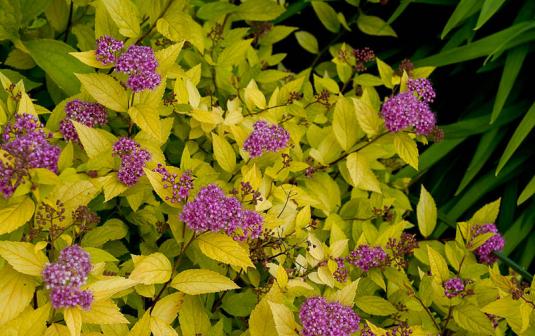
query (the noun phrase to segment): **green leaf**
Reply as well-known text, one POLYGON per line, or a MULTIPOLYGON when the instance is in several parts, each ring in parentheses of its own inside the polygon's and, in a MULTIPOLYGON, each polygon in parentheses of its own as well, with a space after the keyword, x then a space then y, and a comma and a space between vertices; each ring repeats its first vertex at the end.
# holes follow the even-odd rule
POLYGON ((236 19, 240 20, 253 21, 269 21, 275 19, 284 12, 284 8, 280 6, 276 2, 269 0, 256 0, 252 1, 242 2, 235 13, 236 19))
POLYGON ((116 79, 108 75, 102 74, 76 74, 77 77, 86 91, 98 102, 106 107, 119 112, 126 112, 128 109, 128 96, 126 91, 116 79))
POLYGON ((476 0, 461 0, 456 7, 453 13, 450 17, 443 30, 441 34, 441 39, 444 39, 447 34, 454 28, 456 27, 463 21, 475 13, 480 9, 482 5, 482 1, 476 0))
POLYGON ((0 0, 0 41, 8 39, 14 40, 18 39, 19 33, 19 29, 21 25, 22 17, 21 7, 19 1, 4 0, 0 0))
POLYGON ((396 32, 392 29, 390 25, 380 18, 376 16, 371 16, 360 14, 357 19, 357 26, 363 33, 374 36, 388 36, 397 37, 396 32))
POLYGON ((519 196, 517 201, 517 205, 519 205, 523 203, 530 198, 535 194, 535 176, 533 176, 524 189, 519 196))
POLYGON ((224 296, 221 307, 227 312, 237 317, 246 317, 250 316, 251 312, 257 303, 257 296, 251 289, 238 293, 230 293, 224 296))
POLYGON ((188 295, 195 295, 219 292, 239 288, 233 281, 222 275, 216 272, 204 269, 191 269, 180 272, 172 281, 170 286, 188 295))
POLYGON ((311 33, 304 31, 299 31, 295 33, 295 36, 300 46, 304 48, 307 51, 313 54, 317 54, 319 52, 319 48, 317 39, 311 33))
POLYGON ((230 3, 217 1, 203 4, 199 9, 196 14, 198 18, 209 21, 210 20, 214 20, 224 15, 229 14, 234 12, 239 8, 235 5, 230 3))
POLYGON ((339 31, 340 27, 340 23, 338 19, 336 11, 326 2, 320 1, 312 1, 312 6, 316 14, 324 26, 330 31, 335 33, 339 31))
POLYGON ((375 191, 373 192, 381 193, 379 181, 368 165, 367 159, 364 155, 356 153, 351 153, 347 158, 346 164, 354 186, 364 190, 375 191))
POLYGON ((69 54, 69 53, 77 51, 61 41, 44 39, 25 41, 24 45, 34 60, 37 65, 43 69, 60 89, 70 96, 77 94, 80 90, 80 83, 74 74, 80 74, 93 72, 93 69, 83 64, 69 54))
POLYGON ((246 53, 252 42, 252 39, 248 39, 246 40, 240 40, 232 44, 223 50, 219 56, 218 55, 217 65, 222 67, 236 65, 243 61, 246 53))
POLYGON ((502 169, 520 145, 529 134, 535 125, 535 103, 533 103, 529 110, 521 121, 508 143, 506 148, 499 161, 498 166, 496 170, 496 175, 498 175, 502 169))
POLYGON ((477 30, 481 28, 499 9, 503 4, 506 0, 485 0, 481 9, 479 17, 475 27, 474 30, 477 30))
POLYGON ((492 124, 499 116, 512 89, 516 79, 521 69, 526 56, 527 56, 529 49, 529 45, 521 45, 509 51, 506 58, 504 66, 492 112, 490 123, 492 124))
POLYGON ((437 208, 434 200, 431 194, 427 191, 423 185, 421 187, 420 198, 417 207, 417 212, 418 226, 421 233, 425 238, 429 237, 435 229, 437 222, 437 208))
POLYGON ((232 173, 236 168, 236 158, 235 153, 233 148, 227 140, 222 136, 212 133, 212 137, 214 156, 219 165, 227 172, 232 173))
POLYGON ((394 133, 394 147, 396 151, 400 158, 411 166, 418 171, 418 149, 415 141, 409 137, 409 135, 402 133, 394 133))
POLYGON ((211 233, 205 233, 197 237, 196 241, 202 253, 210 258, 220 262, 244 268, 253 267, 254 266, 249 256, 248 250, 244 249, 241 245, 230 237, 223 234, 209 232, 211 233))
POLYGON ((135 38, 140 35, 140 23, 139 12, 137 7, 132 1, 128 0, 103 0, 101 3, 103 4, 112 19, 116 24, 119 29, 119 33, 126 37, 135 38))
POLYGON ((128 113, 134 123, 138 125, 140 128, 151 136, 159 143, 161 142, 161 127, 158 109, 151 105, 143 104, 139 104, 129 108, 128 113))
POLYGON ((355 304, 363 311, 369 314, 379 316, 387 316, 392 314, 397 313, 397 309, 388 301, 380 297, 376 296, 360 296, 355 299, 355 304))
POLYGON ((0 235, 12 232, 19 228, 31 219, 34 213, 35 207, 34 203, 29 197, 25 196, 18 197, 14 197, 10 198, 7 202, 2 202, 2 207, 0 210, 0 235))

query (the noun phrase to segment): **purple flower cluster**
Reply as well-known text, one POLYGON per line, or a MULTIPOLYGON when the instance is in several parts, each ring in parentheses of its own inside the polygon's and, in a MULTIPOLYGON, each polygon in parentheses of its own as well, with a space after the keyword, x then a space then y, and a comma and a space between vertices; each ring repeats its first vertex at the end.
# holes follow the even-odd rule
POLYGON ((347 261, 351 264, 359 268, 363 271, 366 272, 373 268, 378 268, 386 266, 388 262, 388 256, 384 250, 380 247, 374 247, 367 245, 361 245, 354 249, 347 258, 347 261))
POLYGON ((129 75, 127 86, 135 92, 139 92, 148 89, 153 89, 160 83, 161 79, 160 75, 156 71, 158 64, 153 51, 151 47, 133 45, 128 48, 128 50, 119 57, 116 64, 116 70, 129 75))
POLYGON ((498 259, 494 254, 495 251, 500 251, 504 248, 505 244, 505 240, 499 232, 495 224, 483 224, 472 227, 472 239, 482 234, 488 233, 490 232, 495 234, 485 241, 485 243, 478 247, 475 252, 480 262, 490 265, 494 263, 498 259))
POLYGON ((288 132, 283 127, 265 122, 267 121, 259 120, 253 126, 254 130, 245 141, 243 146, 244 150, 248 152, 252 158, 260 156, 265 152, 276 152, 287 147, 290 137, 288 132))
POLYGON ((100 62, 105 65, 112 64, 116 62, 118 57, 118 53, 120 52, 123 47, 124 43, 111 37, 107 35, 105 35, 98 38, 96 42, 97 46, 96 53, 96 59, 100 62))
POLYGON ((299 315, 303 328, 301 332, 302 336, 317 336, 321 335, 338 336, 349 336, 359 330, 360 317, 353 311, 351 307, 345 306, 337 302, 333 302, 329 303, 324 297, 312 297, 305 300, 300 309, 299 315))
POLYGON ((57 173, 58 168, 57 165, 60 153, 60 148, 52 145, 47 140, 53 136, 44 130, 42 125, 36 116, 28 114, 17 114, 14 122, 8 123, 4 129, 2 135, 0 148, 5 151, 5 160, 0 160, 0 190, 6 198, 10 197, 15 191, 20 184, 24 183, 24 179, 28 174, 28 170, 32 168, 45 168, 57 173))
POLYGON ((79 122, 84 125, 89 127, 93 127, 106 124, 108 120, 107 117, 107 113, 105 109, 101 104, 82 101, 77 99, 69 102, 65 105, 66 118, 61 121, 60 126, 60 131, 66 141, 79 142, 79 138, 75 128, 71 121, 73 120, 79 122))
POLYGON ((337 265, 337 268, 333 274, 334 277, 337 281, 342 283, 346 281, 349 273, 345 263, 345 258, 336 258, 335 261, 337 265))
POLYGON ((258 238, 262 231, 263 221, 263 217, 254 211, 244 209, 241 203, 234 197, 227 197, 221 188, 214 184, 210 184, 202 188, 196 196, 194 200, 189 202, 185 205, 179 218, 188 225, 191 229, 198 232, 211 231, 216 232, 223 231, 228 235, 233 237, 237 240, 243 240, 247 238, 258 238))
POLYGON ((84 309, 89 310, 94 297, 90 291, 81 290, 80 288, 87 280, 88 275, 92 268, 89 256, 89 254, 77 245, 73 245, 62 250, 56 263, 48 263, 42 273, 46 288, 51 290, 50 297, 52 304, 55 309, 80 306, 84 309))
POLYGON ((155 172, 157 172, 162 176, 163 188, 167 189, 170 188, 172 193, 172 197, 166 196, 166 200, 170 201, 172 203, 178 203, 188 198, 190 190, 193 188, 193 183, 192 172, 189 170, 185 171, 178 179, 178 174, 172 174, 166 169, 164 165, 158 163, 157 168, 152 169, 155 172))
POLYGON ((451 298, 455 297, 461 294, 465 289, 465 285, 462 279, 457 277, 449 279, 443 282, 444 293, 446 297, 451 298))
POLYGON ((118 178, 120 182, 128 186, 134 185, 144 173, 143 169, 146 162, 150 160, 151 156, 149 152, 141 148, 141 146, 133 140, 128 138, 122 137, 113 146, 113 155, 118 156, 121 160, 121 164, 118 173, 118 178))
POLYGON ((400 93, 386 101, 382 106, 381 114, 385 121, 385 127, 392 132, 397 132, 405 129, 409 127, 414 127, 417 134, 429 135, 435 129, 436 123, 436 117, 430 108, 429 103, 433 101, 435 97, 435 93, 431 84, 427 79, 412 79, 408 81, 408 91, 400 93))

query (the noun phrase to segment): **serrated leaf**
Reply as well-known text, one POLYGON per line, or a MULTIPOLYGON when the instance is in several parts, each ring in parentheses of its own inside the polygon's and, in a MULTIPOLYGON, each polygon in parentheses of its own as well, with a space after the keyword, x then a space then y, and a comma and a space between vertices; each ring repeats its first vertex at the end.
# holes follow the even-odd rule
POLYGON ((497 219, 500 208, 501 198, 498 198, 496 201, 486 204, 475 213, 472 217, 469 222, 472 224, 478 224, 495 223, 497 219))
POLYGON ((40 250, 36 250, 34 244, 23 242, 0 241, 0 256, 6 260, 15 270, 21 273, 34 276, 40 276, 48 260, 45 254, 40 250))
POLYGON ((313 54, 318 54, 319 50, 318 42, 315 36, 308 32, 304 31, 299 31, 294 34, 300 46, 304 48, 307 51, 313 54))
POLYGON ((75 308, 65 308, 63 312, 65 322, 68 328, 71 335, 72 336, 81 336, 82 318, 81 310, 77 307, 75 308))
POLYGON ((449 279, 449 272, 446 261, 442 255, 436 251, 429 245, 427 247, 428 252, 428 256, 431 273, 433 276, 433 281, 441 283, 449 279))
POLYGON ((320 1, 312 1, 312 6, 316 14, 324 26, 330 31, 335 33, 339 31, 340 27, 340 23, 338 19, 336 11, 326 2, 320 1))
POLYGON ((35 209, 35 205, 33 201, 29 197, 25 196, 18 197, 14 197, 10 198, 7 202, 3 204, 3 207, 0 211, 0 235, 12 232, 22 226, 32 218, 35 209))
POLYGON ((378 36, 388 36, 397 37, 397 35, 390 25, 380 18, 376 16, 371 16, 360 14, 357 19, 357 25, 360 30, 364 33, 369 35, 378 36))
POLYGON ((140 35, 140 23, 139 12, 137 7, 132 1, 128 0, 105 0, 101 2, 104 6, 108 12, 111 18, 116 24, 119 29, 120 34, 126 37, 135 38, 140 35))
POLYGON ((153 106, 145 104, 139 104, 129 108, 128 113, 134 123, 135 123, 144 131, 153 137, 156 141, 160 142, 161 138, 161 127, 158 109, 153 106))
POLYGON ((402 133, 394 133, 394 147, 397 153, 401 159, 414 168, 418 171, 418 155, 419 155, 417 146, 415 141, 409 137, 409 135, 402 133))
POLYGON ((105 300, 110 298, 115 294, 135 286, 139 282, 121 277, 109 277, 111 278, 102 279, 94 282, 89 285, 88 288, 93 294, 94 300, 99 301, 105 300))
POLYGON ((252 311, 250 315, 249 322, 249 331, 252 336, 262 336, 267 335, 272 332, 276 328, 274 322, 273 317, 270 306, 267 300, 263 299, 256 306, 252 311))
POLYGON ((135 266, 128 279, 130 279, 146 285, 164 283, 170 279, 172 268, 170 261, 164 254, 158 252, 145 256, 133 256, 135 266))
POLYGON ((130 323, 120 311, 116 304, 111 300, 104 300, 102 301, 96 301, 91 304, 90 310, 87 311, 83 310, 81 311, 81 315, 83 323, 94 324, 115 324, 130 323))
POLYGON ((173 64, 176 64, 176 61, 182 49, 184 42, 179 42, 172 45, 166 48, 159 50, 155 52, 155 56, 158 62, 158 71, 163 77, 172 68, 173 64))
POLYGON ((156 317, 167 324, 171 324, 175 320, 184 300, 184 293, 175 292, 177 293, 170 294, 164 297, 157 302, 151 312, 151 317, 156 317))
MULTIPOLYGON (((144 168, 145 175, 146 175, 154 190, 158 195, 164 202, 172 207, 179 208, 183 206, 175 202, 171 202, 173 195, 172 189, 164 186, 165 185, 169 185, 162 180, 162 175, 149 169, 144 168)), ((178 177, 181 173, 178 171, 173 167, 166 167, 171 174, 177 174, 178 177)))
POLYGON ((246 40, 240 40, 232 44, 223 50, 218 57, 217 61, 217 65, 222 67, 236 65, 243 61, 246 53, 252 42, 252 39, 248 39, 246 40))
POLYGON ((244 268, 251 267, 255 267, 249 257, 249 253, 237 242, 227 235, 209 232, 210 233, 205 233, 199 236, 196 240, 202 253, 208 257, 217 261, 244 268))
POLYGON ((90 159, 98 158, 102 159, 104 154, 104 153, 108 152, 110 157, 113 144, 116 140, 116 139, 112 134, 100 129, 97 129, 86 126, 76 121, 72 121, 83 147, 87 154, 90 159))
POLYGON ((199 296, 192 296, 186 295, 179 312, 179 319, 181 331, 183 336, 188 336, 207 335, 210 328, 211 327, 210 320, 201 301, 199 296))
POLYGON ((151 331, 150 328, 150 311, 146 311, 143 315, 136 323, 133 327, 128 334, 128 336, 150 336, 151 331))
POLYGON ((239 288, 233 281, 222 275, 216 272, 204 269, 190 269, 180 273, 171 281, 171 286, 188 295, 195 295, 219 292, 239 288))
POLYGON ((374 108, 364 101, 362 99, 352 98, 354 106, 357 119, 360 126, 363 131, 370 137, 377 135, 380 131, 382 122, 378 114, 374 109, 374 108))
POLYGON ((16 271, 9 265, 4 265, 0 270, 2 276, 0 276, 0 300, 9 304, 0 305, 0 326, 16 317, 28 306, 32 299, 36 285, 33 279, 16 271))
POLYGON ((434 200, 431 194, 427 191, 422 184, 419 201, 417 207, 417 211, 418 227, 422 235, 426 238, 430 236, 434 230, 436 226, 437 222, 437 208, 434 200))
POLYGON ((332 125, 334 134, 341 147, 346 151, 350 149, 363 134, 362 130, 360 128, 355 111, 355 107, 351 100, 341 97, 340 96, 335 106, 332 125))
MULTIPOLYGON (((157 21, 157 30, 167 38, 175 42, 180 42, 184 40, 191 42, 202 54, 204 51, 204 33, 201 26, 188 15, 177 8, 174 10, 171 8, 167 10, 165 15, 157 21)), ((176 6, 180 6, 179 1, 176 6)))
POLYGON ((223 170, 232 173, 236 168, 236 158, 234 150, 230 144, 225 138, 214 133, 212 133, 212 137, 214 157, 223 170))
POLYGON ((79 80, 86 91, 98 102, 106 107, 119 112, 126 112, 128 109, 128 96, 126 91, 117 80, 110 76, 105 74, 81 74, 79 73, 75 75, 79 80))
POLYGON ((269 303, 275 324, 276 331, 279 336, 294 336, 299 335, 296 333, 297 325, 294 316, 290 309, 283 304, 273 302, 269 301, 269 303))
POLYGON ((354 186, 364 190, 375 191, 373 192, 381 193, 380 184, 375 175, 370 168, 367 161, 366 157, 361 154, 355 153, 351 153, 346 160, 346 165, 350 175, 352 182, 354 186))
POLYGON ((380 297, 376 296, 360 296, 355 299, 355 303, 360 309, 369 314, 379 316, 387 316, 392 314, 397 313, 397 309, 388 301, 380 297))
POLYGON ((356 294, 357 294, 357 290, 360 279, 357 279, 329 296, 329 300, 338 302, 346 306, 352 307, 354 303, 356 294))
POLYGON ((453 318, 456 323, 462 328, 472 333, 479 334, 491 335, 495 333, 494 329, 489 318, 485 314, 480 311, 479 307, 469 304, 463 304, 456 306, 453 310, 453 318))

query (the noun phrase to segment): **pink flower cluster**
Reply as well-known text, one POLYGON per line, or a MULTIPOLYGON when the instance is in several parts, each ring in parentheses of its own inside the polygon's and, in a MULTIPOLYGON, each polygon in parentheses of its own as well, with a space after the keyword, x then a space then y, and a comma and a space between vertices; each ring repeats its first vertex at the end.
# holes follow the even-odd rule
POLYGON ((490 265, 494 263, 498 259, 494 253, 496 251, 501 251, 505 245, 505 241, 499 232, 495 224, 483 224, 472 227, 472 239, 482 234, 488 233, 490 232, 495 234, 485 241, 485 243, 478 247, 475 252, 480 262, 490 265))
POLYGON ((317 336, 321 335, 338 336, 349 336, 359 330, 360 317, 353 311, 351 307, 345 306, 337 302, 328 302, 324 297, 312 297, 305 300, 305 302, 301 305, 299 315, 303 328, 301 332, 302 336, 317 336))
POLYGON ((60 126, 60 131, 66 141, 79 142, 79 138, 72 122, 72 120, 79 122, 84 125, 89 127, 93 127, 106 124, 108 120, 107 117, 107 113, 105 109, 101 104, 82 101, 77 99, 69 102, 65 105, 66 118, 61 121, 60 126))
POLYGON ((451 298, 455 297, 461 294, 465 289, 465 285, 462 279, 457 277, 444 281, 444 284, 443 282, 444 293, 446 297, 451 298))
POLYGON ((265 152, 276 152, 287 147, 290 138, 288 132, 283 127, 265 122, 267 121, 259 120, 253 126, 254 130, 245 141, 243 146, 244 150, 248 152, 252 158, 260 156, 265 152))
POLYGON ((89 254, 77 245, 73 245, 62 250, 56 263, 48 263, 42 273, 46 288, 50 290, 50 297, 52 304, 55 309, 79 306, 86 310, 89 310, 94 297, 90 291, 82 290, 80 288, 87 280, 88 275, 92 268, 89 256, 89 254))
POLYGON ((413 126, 417 134, 429 135, 435 129, 436 123, 436 117, 429 107, 429 103, 433 101, 435 97, 435 93, 429 80, 425 79, 412 79, 408 81, 408 91, 400 93, 386 101, 382 106, 381 114, 385 122, 385 127, 392 132, 397 132, 406 129, 413 126))
POLYGON ((386 266, 388 262, 388 256, 384 250, 380 247, 374 247, 367 245, 361 245, 354 249, 347 258, 347 261, 351 264, 361 269, 362 271, 367 272, 373 268, 378 268, 386 266))
POLYGON ((28 170, 32 168, 45 168, 57 173, 58 169, 57 164, 60 153, 60 148, 49 143, 47 140, 53 136, 44 130, 42 125, 36 116, 28 114, 16 114, 15 121, 7 124, 2 134, 0 148, 5 151, 5 160, 0 160, 0 190, 6 199, 11 196, 28 175, 28 170))
POLYGON ((353 50, 353 54, 356 60, 355 69, 360 72, 367 70, 367 63, 368 63, 374 60, 376 56, 375 55, 374 51, 368 47, 364 47, 364 48, 355 49, 353 50))
POLYGON ((118 173, 118 178, 120 182, 128 186, 136 184, 140 177, 144 175, 143 169, 145 165, 151 158, 150 153, 142 148, 138 143, 131 139, 123 137, 116 142, 113 146, 113 155, 118 156, 121 160, 121 164, 118 173))
POLYGON ((178 203, 187 199, 190 191, 193 187, 193 183, 192 172, 189 170, 185 171, 179 178, 177 174, 171 174, 162 164, 158 164, 157 168, 154 168, 153 171, 158 173, 162 176, 163 188, 167 189, 170 188, 172 193, 172 197, 166 196, 166 200, 170 201, 172 203, 178 203))
POLYGON ((154 89, 161 81, 161 77, 156 71, 158 64, 154 52, 151 47, 134 45, 130 46, 126 51, 119 55, 123 47, 123 42, 106 35, 97 39, 97 43, 96 58, 102 63, 106 65, 115 63, 116 70, 129 75, 126 85, 135 92, 139 92, 148 89, 154 89))
POLYGON ((242 204, 234 197, 227 197, 221 188, 214 184, 210 184, 202 188, 196 196, 194 200, 187 203, 184 207, 180 215, 180 219, 188 225, 193 230, 197 232, 203 232, 208 231, 217 232, 222 231, 238 240, 244 240, 248 238, 258 238, 262 231, 263 221, 263 217, 254 211, 243 208, 242 204))

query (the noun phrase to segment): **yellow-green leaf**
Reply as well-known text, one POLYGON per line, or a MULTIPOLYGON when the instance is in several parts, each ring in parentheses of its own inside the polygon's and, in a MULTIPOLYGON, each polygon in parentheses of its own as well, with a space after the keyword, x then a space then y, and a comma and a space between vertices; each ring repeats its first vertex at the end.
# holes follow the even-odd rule
POLYGON ((319 50, 318 42, 315 36, 308 32, 304 31, 299 31, 294 34, 300 46, 304 48, 307 51, 313 54, 318 54, 319 50))
POLYGON ((433 281, 440 283, 449 279, 449 272, 446 261, 442 255, 435 250, 429 245, 427 247, 428 251, 429 265, 430 265, 431 273, 433 276, 433 281))
POLYGON ((394 147, 396 152, 402 160, 417 170, 418 170, 418 149, 415 141, 409 137, 409 135, 402 133, 394 133, 394 147))
POLYGON ((194 296, 186 295, 179 312, 179 319, 181 331, 183 336, 189 336, 208 335, 208 332, 211 326, 209 317, 205 311, 204 305, 202 304, 199 296, 194 296))
POLYGON ((150 336, 151 331, 150 326, 150 311, 148 310, 143 314, 142 318, 137 321, 133 328, 132 328, 128 334, 128 336, 150 336))
POLYGON ((11 232, 17 229, 23 225, 32 218, 35 208, 34 202, 30 198, 26 196, 22 196, 18 197, 13 197, 3 204, 3 208, 0 210, 0 235, 11 232))
POLYGON ((72 121, 83 147, 87 154, 89 158, 93 159, 101 157, 105 152, 109 152, 110 157, 111 153, 112 146, 116 139, 112 134, 103 130, 89 127, 82 124, 76 121, 72 121))
POLYGON ((372 315, 383 316, 387 316, 396 313, 397 309, 388 301, 380 297, 376 296, 360 296, 355 299, 355 302, 358 307, 365 312, 372 315))
POLYGON ((327 2, 319 1, 312 1, 312 6, 316 14, 324 26, 330 31, 335 33, 339 31, 340 27, 340 23, 337 16, 336 12, 327 2))
MULTIPOLYGON (((164 16, 157 21, 157 30, 167 38, 178 43, 184 40, 191 42, 202 54, 204 51, 204 33, 201 26, 188 15, 177 8, 174 10, 168 10, 164 16)), ((182 2, 176 2, 177 5, 182 2)))
POLYGON ((155 317, 164 322, 170 324, 175 320, 184 300, 184 293, 177 292, 172 294, 171 294, 164 297, 157 302, 152 310, 151 315, 153 317, 155 317))
POLYGON ((494 223, 497 219, 500 208, 501 198, 498 198, 496 201, 486 204, 473 215, 469 222, 472 224, 477 224, 494 223))
POLYGON ((87 289, 93 293, 94 301, 100 301, 105 300, 110 298, 117 293, 123 291, 136 285, 139 282, 121 277, 111 277, 105 279, 99 280, 90 284, 87 289))
POLYGON ((137 7, 132 1, 128 0, 103 0, 101 3, 104 5, 113 21, 114 21, 119 29, 120 34, 126 37, 134 38, 140 35, 140 23, 139 12, 137 7))
POLYGON ((354 281, 347 285, 343 288, 335 292, 331 295, 329 297, 330 300, 339 302, 344 305, 352 307, 353 306, 357 290, 359 281, 361 279, 356 279, 358 280, 354 281))
POLYGON ((4 265, 0 270, 0 298, 5 304, 0 305, 0 325, 1 325, 11 320, 21 313, 28 305, 32 299, 36 285, 33 279, 16 271, 10 265, 4 265))
POLYGON ((392 68, 387 64, 378 58, 376 58, 376 63, 379 71, 380 77, 386 87, 391 88, 393 87, 393 80, 394 72, 392 68))
POLYGON ((277 333, 280 336, 297 336, 298 334, 296 333, 297 325, 293 314, 289 308, 283 304, 273 302, 269 301, 269 305, 271 309, 277 333))
POLYGON ((48 260, 45 254, 40 250, 36 249, 33 244, 24 242, 0 241, 0 256, 6 260, 15 270, 21 273, 34 276, 40 276, 43 269, 48 260))
POLYGON ((397 37, 397 35, 393 29, 384 21, 380 18, 376 16, 371 16, 360 14, 357 19, 357 25, 360 30, 364 33, 369 35, 380 36, 390 36, 397 37))
POLYGON ((134 269, 131 273, 129 278, 145 285, 164 283, 170 279, 171 275, 171 263, 164 254, 158 252, 145 256, 133 256, 134 264, 135 265, 134 269))
POLYGON ((232 44, 223 50, 219 56, 217 61, 217 65, 222 67, 227 66, 231 66, 239 63, 243 61, 246 53, 251 44, 252 39, 248 39, 246 40, 240 40, 232 44))
POLYGON ((150 322, 150 329, 152 333, 153 336, 178 336, 178 335, 177 331, 173 329, 170 325, 159 319, 154 317, 151 317, 150 322))
POLYGON ((126 112, 128 109, 128 96, 126 91, 117 80, 110 76, 105 74, 76 74, 76 76, 80 81, 84 89, 98 102, 106 107, 119 112, 126 112))
POLYGON ((475 305, 467 304, 463 304, 456 306, 453 310, 453 318, 456 323, 462 328, 468 331, 472 334, 476 334, 491 335, 495 334, 495 330, 492 326, 491 321, 483 312, 481 312, 479 307, 475 305))
MULTIPOLYGON (((164 202, 172 207, 179 208, 183 206, 176 202, 171 202, 173 195, 171 188, 164 187, 164 183, 166 185, 162 180, 162 175, 149 169, 144 168, 145 175, 146 175, 154 190, 158 195, 164 202)), ((177 174, 178 177, 182 174, 177 168, 173 167, 165 167, 171 174, 177 174)))
POLYGON ((346 164, 352 181, 354 186, 364 190, 375 191, 373 192, 381 193, 379 182, 377 178, 370 168, 367 161, 366 157, 361 154, 355 152, 349 155, 346 160, 346 164))
POLYGON ((370 137, 377 135, 380 132, 382 120, 380 118, 378 114, 374 109, 374 108, 364 101, 362 99, 352 98, 354 104, 356 116, 359 124, 362 130, 370 137))
POLYGON ((230 237, 223 234, 210 232, 200 235, 196 240, 201 251, 208 257, 217 261, 232 265, 238 266, 243 268, 254 267, 249 255, 248 251, 230 237))
POLYGON ((225 138, 214 133, 212 133, 212 137, 213 145, 214 156, 219 165, 226 171, 230 173, 234 172, 236 168, 236 159, 234 150, 230 144, 225 138))
POLYGON ((82 314, 80 308, 76 307, 77 308, 66 308, 63 313, 65 322, 68 328, 71 335, 72 336, 80 336, 81 334, 82 320, 82 314))
POLYGON ((249 322, 249 332, 251 336, 262 336, 269 335, 276 328, 274 322, 273 317, 269 303, 266 299, 262 299, 258 305, 254 308, 250 315, 249 322))
POLYGON ((186 270, 178 274, 172 281, 171 286, 188 295, 195 295, 218 292, 233 289, 239 288, 233 281, 222 275, 216 272, 204 269, 189 269, 191 270, 186 270))
POLYGON ((76 52, 70 52, 69 54, 77 59, 81 62, 85 64, 95 68, 106 69, 112 68, 113 64, 105 65, 96 59, 96 51, 94 50, 88 50, 90 51, 76 52))
POLYGON ((354 105, 350 100, 343 97, 339 97, 335 106, 333 117, 332 127, 335 137, 342 148, 346 151, 350 149, 363 134, 358 123, 354 105))
POLYGON ((112 300, 108 300, 98 301, 93 302, 89 311, 82 310, 81 313, 83 323, 94 324, 116 324, 129 323, 125 317, 120 311, 116 304, 112 300))
POLYGON ((284 8, 278 5, 278 3, 270 0, 255 0, 241 3, 237 10, 236 14, 238 19, 250 21, 270 21, 276 18, 284 12, 284 8))
POLYGON ((155 56, 158 62, 158 71, 161 75, 165 75, 172 68, 173 64, 176 64, 177 57, 182 49, 184 42, 175 43, 168 47, 155 52, 155 56))
POLYGON ((134 123, 138 125, 142 130, 146 132, 153 137, 156 141, 160 142, 161 138, 161 128, 159 114, 158 110, 153 106, 144 104, 141 104, 130 107, 128 110, 128 113, 134 123))
POLYGON ((417 205, 417 212, 418 226, 421 233, 426 238, 430 236, 434 230, 437 223, 437 208, 434 200, 431 194, 427 191, 423 185, 421 187, 420 197, 419 201, 417 205))

